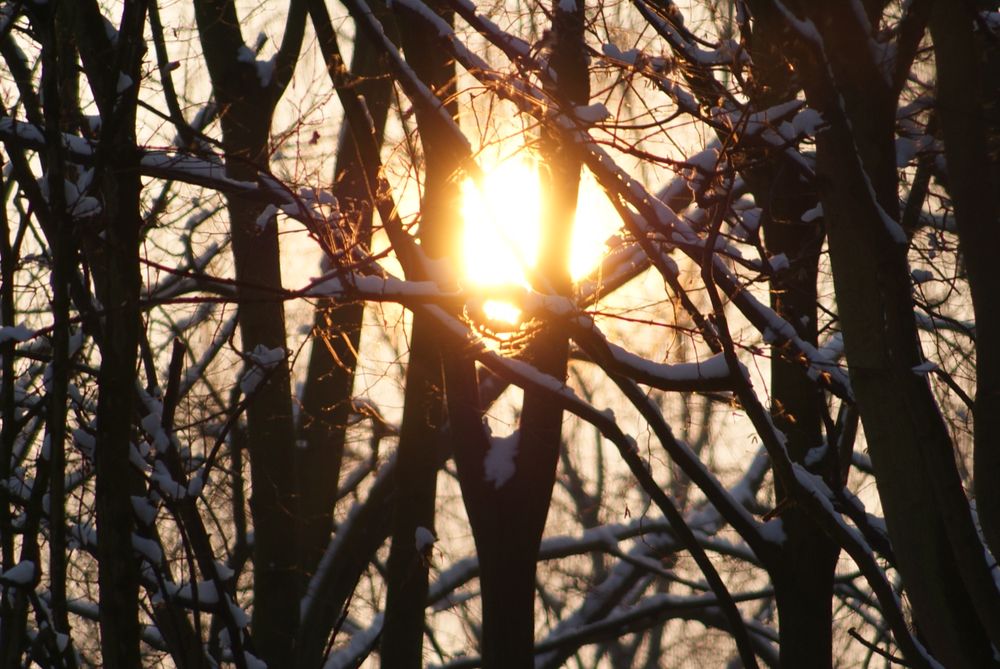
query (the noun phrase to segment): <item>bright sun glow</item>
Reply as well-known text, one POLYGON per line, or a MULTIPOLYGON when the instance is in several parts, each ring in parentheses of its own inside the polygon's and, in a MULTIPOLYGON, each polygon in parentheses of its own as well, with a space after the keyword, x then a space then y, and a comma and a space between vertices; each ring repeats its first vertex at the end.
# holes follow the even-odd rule
MULTIPOLYGON (((465 226, 462 253, 465 277, 475 284, 484 287, 495 287, 515 285, 527 286, 526 270, 535 265, 538 248, 540 211, 542 194, 535 164, 525 158, 514 158, 503 162, 488 172, 480 189, 470 180, 463 184, 462 212, 465 226)), ((583 277, 597 265, 604 251, 604 241, 621 225, 618 215, 590 173, 583 170, 571 246, 570 273, 575 280, 583 277)), ((484 306, 487 316, 498 321, 516 322, 520 312, 512 305, 498 301, 487 301, 484 306)))

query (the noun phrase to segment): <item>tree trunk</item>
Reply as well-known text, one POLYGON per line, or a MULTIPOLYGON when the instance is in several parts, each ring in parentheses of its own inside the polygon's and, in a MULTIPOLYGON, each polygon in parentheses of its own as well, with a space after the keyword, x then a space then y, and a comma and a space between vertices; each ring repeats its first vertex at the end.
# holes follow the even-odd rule
POLYGON ((139 245, 141 225, 141 190, 135 132, 137 85, 118 92, 120 72, 139 82, 146 8, 144 2, 126 2, 117 44, 89 32, 101 20, 97 9, 82 2, 75 15, 83 63, 101 115, 100 172, 94 176, 101 193, 100 238, 93 240, 91 261, 97 297, 105 309, 100 341, 101 362, 98 374, 99 390, 95 452, 98 582, 100 597, 99 615, 103 664, 110 669, 131 669, 140 666, 139 629, 139 564, 131 544, 135 525, 130 495, 142 494, 130 462, 135 412, 137 351, 141 319, 139 245))
MULTIPOLYGON (((771 304, 776 313, 794 326, 799 336, 808 343, 817 344, 818 264, 823 238, 823 228, 816 222, 804 223, 801 216, 815 205, 818 194, 783 157, 782 151, 767 150, 763 155, 752 155, 743 173, 762 212, 761 223, 769 255, 785 254, 790 266, 771 280, 771 304)), ((772 560, 766 561, 774 584, 778 610, 780 661, 782 667, 832 667, 832 614, 833 580, 839 547, 812 522, 802 510, 793 505, 780 515, 787 540, 772 560)), ((809 450, 823 446, 822 424, 823 392, 806 374, 801 365, 775 350, 771 362, 771 414, 776 426, 786 435, 789 455, 794 462, 803 464, 809 450)), ((799 86, 788 78, 781 46, 782 35, 780 19, 765 13, 758 16, 750 44, 753 59, 754 107, 761 110, 795 97, 799 86)), ((821 475, 834 491, 842 485, 834 446, 828 444, 825 458, 809 468, 821 475)), ((784 499, 785 491, 776 477, 775 494, 778 504, 784 499)))
MULTIPOLYGON (((477 548, 483 604, 482 656, 485 669, 533 666, 536 559, 551 500, 561 442, 562 409, 544 394, 525 389, 513 466, 513 475, 503 483, 487 480, 484 460, 492 446, 483 439, 469 440, 465 436, 482 430, 473 418, 480 409, 468 404, 476 397, 474 369, 470 363, 463 368, 459 363, 449 374, 449 406, 452 424, 469 423, 456 436, 456 462, 477 548)), ((581 162, 555 135, 543 131, 541 176, 543 196, 539 251, 534 287, 541 292, 569 296, 572 288, 569 266, 569 249, 578 192, 581 162)), ((579 1, 572 9, 558 3, 553 12, 551 66, 559 81, 550 92, 568 110, 589 100, 589 74, 583 39, 583 4, 579 1)), ((528 361, 542 372, 561 380, 566 378, 568 340, 556 326, 542 324, 532 342, 533 357, 528 361)))
MULTIPOLYGON (((313 338, 306 378, 301 396, 300 433, 305 442, 304 448, 299 449, 298 475, 301 495, 300 507, 302 526, 301 565, 304 578, 311 576, 329 542, 333 528, 332 518, 347 429, 364 311, 363 302, 341 303, 321 298, 314 312, 313 338)), ((362 165, 352 130, 345 124, 339 139, 332 191, 339 202, 341 213, 349 222, 349 234, 354 234, 354 243, 366 248, 370 244, 373 211, 362 165)), ((363 30, 356 34, 350 75, 367 104, 376 133, 375 144, 381 146, 392 90, 392 83, 380 62, 377 49, 363 30)))
POLYGON ((987 543, 994 556, 1000 555, 1000 312, 996 308, 1000 293, 1000 277, 995 268, 995 255, 1000 246, 1000 224, 998 220, 997 153, 990 157, 990 141, 996 144, 1000 135, 997 76, 1000 67, 988 60, 991 55, 995 62, 1000 52, 996 45, 985 46, 986 38, 973 33, 975 15, 970 2, 945 3, 938 0, 933 3, 930 25, 934 43, 937 72, 937 113, 944 139, 948 186, 959 231, 960 246, 971 291, 976 327, 976 378, 974 452, 974 474, 977 511, 987 543), (984 85, 993 87, 984 91, 984 85))
MULTIPOLYGON (((261 658, 271 666, 278 666, 291 655, 298 621, 301 578, 298 570, 296 481, 294 475, 295 439, 292 415, 290 374, 284 359, 268 372, 269 378, 254 390, 247 409, 247 448, 250 456, 251 486, 250 508, 253 521, 254 606, 252 626, 255 644, 261 658)), ((228 199, 230 227, 239 293, 239 321, 242 349, 247 355, 259 347, 284 349, 286 341, 283 303, 274 297, 281 284, 278 233, 274 222, 260 232, 256 223, 263 206, 235 197, 228 199)), ((228 176, 238 180, 254 181, 257 161, 266 162, 270 116, 247 97, 232 101, 229 112, 222 117, 228 176)))
MULTIPOLYGON (((804 511, 793 505, 780 515, 787 540, 782 546, 774 566, 770 569, 778 608, 780 658, 782 667, 828 667, 832 665, 832 614, 833 580, 839 547, 810 520, 804 511)), ((790 260, 789 268, 771 281, 771 303, 776 313, 795 326, 800 338, 815 345, 817 337, 816 320, 818 262, 822 233, 818 226, 801 223, 800 216, 810 207, 803 183, 780 173, 767 184, 777 192, 792 195, 783 201, 758 200, 764 207, 762 218, 768 253, 784 253, 790 260)), ((822 427, 823 393, 797 363, 775 352, 771 365, 771 413, 776 426, 784 432, 791 460, 803 464, 810 450, 823 447, 822 427)), ((823 477, 832 490, 841 486, 835 445, 827 445, 826 455, 820 462, 811 464, 809 468, 823 477)), ((777 479, 775 485, 776 500, 780 503, 786 494, 777 479)))
POLYGON ((817 167, 839 312, 853 389, 863 424, 890 535, 917 624, 935 656, 948 667, 980 667, 993 665, 989 632, 995 629, 996 592, 969 512, 949 436, 926 378, 914 373, 913 368, 923 362, 916 330, 905 244, 901 238, 893 135, 896 101, 869 49, 869 38, 848 8, 827 6, 810 10, 824 38, 830 68, 813 52, 797 59, 809 103, 831 124, 817 136, 817 167))
MULTIPOLYGON (((433 321, 420 313, 414 313, 409 362, 406 378, 405 404, 398 451, 396 494, 393 512, 392 544, 388 563, 386 611, 380 650, 383 666, 419 669, 423 663, 424 612, 426 605, 430 548, 423 544, 434 527, 437 470, 439 465, 436 444, 442 419, 444 383, 440 342, 433 321)), ((439 131, 439 119, 418 107, 417 122, 424 155, 425 178, 419 230, 421 245, 428 257, 438 259, 447 256, 454 239, 460 237, 458 167, 448 137, 439 131)), ((453 97, 455 72, 454 64, 436 44, 433 35, 397 14, 401 42, 408 62, 418 76, 443 103, 453 119, 457 117, 457 105, 453 97)), ((443 12, 443 18, 450 23, 451 12, 443 12)))
MULTIPOLYGON (((251 623, 257 655, 271 667, 281 666, 294 656, 294 640, 297 632, 302 579, 299 570, 297 487, 295 476, 295 428, 292 417, 290 372, 286 359, 269 369, 267 378, 252 393, 247 409, 247 447, 250 457, 252 495, 249 501, 253 523, 254 605, 251 623)), ((274 109, 289 80, 300 49, 306 14, 305 1, 291 0, 283 37, 270 78, 262 78, 254 61, 247 62, 239 18, 233 0, 199 0, 194 7, 203 51, 220 109, 227 176, 237 180, 256 182, 259 168, 268 166, 268 142, 274 109)), ((261 228, 257 223, 264 206, 232 195, 227 200, 239 303, 239 323, 243 353, 248 355, 259 347, 286 350, 286 337, 283 303, 278 296, 282 286, 277 226, 274 219, 261 228)))

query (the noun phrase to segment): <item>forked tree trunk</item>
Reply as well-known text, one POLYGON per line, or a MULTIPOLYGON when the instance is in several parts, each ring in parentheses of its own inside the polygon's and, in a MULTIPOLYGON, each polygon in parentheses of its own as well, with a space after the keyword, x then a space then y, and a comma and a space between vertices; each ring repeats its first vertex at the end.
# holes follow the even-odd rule
MULTIPOLYGON (((283 360, 269 370, 267 379, 255 390, 246 410, 252 489, 250 508, 253 521, 254 602, 252 628, 257 655, 272 667, 282 666, 294 656, 294 641, 297 631, 302 580, 299 572, 297 494, 295 475, 295 432, 293 423, 290 376, 287 361, 283 360)), ((235 5, 231 0, 199 0, 194 6, 202 47, 221 115, 227 177, 243 181, 257 181, 258 166, 267 167, 269 156, 268 147, 273 111, 291 76, 301 43, 307 7, 301 0, 292 0, 283 38, 272 76, 264 80, 254 62, 247 62, 245 46, 235 5)), ((277 228, 274 219, 262 227, 257 224, 264 207, 235 195, 227 198, 238 292, 241 345, 245 355, 260 347, 284 350, 286 339, 283 303, 277 296, 282 286, 277 228)))
MULTIPOLYGON (((305 579, 311 576, 330 541, 333 528, 333 513, 347 430, 364 310, 363 302, 342 303, 322 298, 314 310, 313 340, 305 381, 301 395, 300 436, 306 443, 298 452, 298 473, 302 527, 301 548, 302 575, 305 579)), ((370 243, 373 212, 364 172, 349 120, 345 119, 345 124, 338 142, 332 191, 348 224, 348 233, 356 244, 366 248, 370 243)), ((364 31, 358 31, 355 37, 350 77, 367 104, 375 131, 375 145, 381 147, 393 84, 380 62, 377 49, 364 31)), ((352 583, 358 579, 345 573, 352 583)))
POLYGON ((893 138, 896 100, 869 48, 870 37, 848 6, 810 5, 808 12, 825 41, 829 69, 815 50, 797 53, 795 63, 811 105, 822 113, 829 127, 817 135, 817 165, 837 301, 851 379, 865 433, 888 528, 916 623, 936 657, 949 668, 993 666, 990 638, 997 639, 997 596, 956 468, 951 440, 926 378, 914 373, 913 368, 923 362, 915 323, 905 240, 898 224, 899 210, 893 138))
MULTIPOLYGON (((818 194, 783 157, 783 152, 773 150, 749 157, 747 166, 741 170, 762 210, 761 225, 769 255, 785 254, 790 266, 771 280, 771 304, 776 313, 794 326, 799 336, 808 343, 817 344, 818 264, 823 238, 822 226, 817 222, 805 223, 801 216, 815 205, 818 194)), ((830 667, 832 663, 832 607, 834 571, 840 548, 813 523, 801 509, 793 505, 780 514, 787 540, 768 562, 778 608, 780 660, 783 667, 830 667)), ((781 351, 775 351, 771 363, 771 414, 776 426, 786 435, 789 455, 794 462, 803 464, 810 449, 822 447, 824 438, 822 432, 823 393, 798 362, 784 358, 781 351)), ((782 43, 781 18, 759 12, 750 43, 753 62, 754 102, 755 109, 765 109, 795 96, 799 86, 788 78, 782 43)), ((841 486, 835 445, 828 445, 825 458, 809 468, 823 477, 834 491, 841 486)), ((786 494, 779 480, 775 479, 775 497, 779 504, 786 494)))
POLYGON ((995 257, 1000 245, 1000 224, 998 220, 1000 191, 1000 83, 1000 48, 984 35, 974 33, 975 12, 971 2, 944 2, 937 0, 933 4, 930 27, 934 42, 937 71, 937 113, 945 143, 948 191, 953 201, 961 249, 972 297, 976 329, 976 381, 974 443, 974 475, 977 510, 986 541, 994 556, 1000 556, 1000 312, 996 309, 1000 296, 1000 273, 996 272, 995 257))
MULTIPOLYGON (((467 435, 482 434, 472 363, 456 363, 448 372, 449 418, 456 432, 455 455, 479 559, 483 610, 481 650, 485 669, 533 666, 535 594, 537 555, 551 500, 561 442, 562 409, 543 393, 525 390, 511 477, 503 482, 491 480, 483 463, 491 447, 482 436, 475 440, 467 435)), ((542 140, 543 162, 540 175, 544 201, 541 216, 541 236, 535 288, 544 293, 570 295, 569 246, 579 184, 581 162, 556 136, 545 133, 542 140)), ((550 92, 567 110, 587 103, 589 96, 589 75, 583 39, 583 3, 578 1, 572 10, 558 3, 553 12, 551 65, 559 81, 550 92)), ((541 371, 560 380, 566 377, 568 341, 555 325, 542 325, 531 343, 533 355, 529 362, 541 371)))
MULTIPOLYGON (((385 620, 380 647, 382 666, 418 669, 423 665, 423 635, 431 548, 426 544, 434 530, 437 472, 440 462, 437 445, 442 421, 444 394, 441 340, 433 320, 422 313, 415 313, 413 319, 409 363, 407 370, 403 420, 397 454, 396 481, 392 520, 392 541, 388 564, 385 620)), ((420 209, 419 238, 425 254, 432 259, 445 258, 461 232, 459 197, 459 166, 451 149, 449 136, 442 131, 437 115, 418 106, 416 117, 424 158, 424 191, 420 209)), ((434 35, 399 12, 397 21, 401 42, 407 61, 417 75, 439 99, 452 118, 457 118, 454 63, 436 43, 434 35)), ((445 20, 451 22, 451 12, 439 10, 445 20)))

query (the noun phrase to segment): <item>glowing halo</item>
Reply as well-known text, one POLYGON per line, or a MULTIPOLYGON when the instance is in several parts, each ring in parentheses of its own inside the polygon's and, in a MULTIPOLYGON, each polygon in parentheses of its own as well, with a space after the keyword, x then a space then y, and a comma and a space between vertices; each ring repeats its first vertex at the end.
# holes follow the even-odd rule
MULTIPOLYGON (((468 180, 462 184, 462 211, 464 230, 460 253, 463 263, 462 274, 471 285, 486 288, 508 286, 528 286, 527 274, 537 261, 542 195, 536 163, 529 157, 521 154, 485 170, 486 175, 480 185, 468 180)), ((605 250, 603 242, 621 225, 617 213, 590 173, 584 169, 581 175, 580 192, 571 243, 570 270, 574 280, 583 277, 597 265, 605 250)), ((516 324, 520 311, 512 304, 496 300, 487 300, 483 305, 484 312, 492 320, 516 324)))

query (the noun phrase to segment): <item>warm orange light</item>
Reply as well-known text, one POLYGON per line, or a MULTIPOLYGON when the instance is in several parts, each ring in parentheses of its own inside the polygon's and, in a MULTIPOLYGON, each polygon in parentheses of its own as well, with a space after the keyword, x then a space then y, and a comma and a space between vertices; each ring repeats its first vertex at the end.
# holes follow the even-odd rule
MULTIPOLYGON (((537 260, 542 195, 536 165, 527 158, 512 158, 488 170, 482 184, 478 186, 468 179, 463 185, 462 211, 465 229, 462 247, 463 273, 470 282, 483 288, 494 288, 513 285, 528 287, 527 273, 537 260)), ((617 214, 592 175, 584 169, 581 178, 580 191, 571 245, 570 272, 574 280, 583 277, 595 267, 605 251, 604 242, 621 224, 617 214)), ((488 318, 515 324, 520 310, 506 302, 489 300, 483 305, 488 318)))
POLYGON ((468 179, 463 185, 463 218, 465 227, 462 254, 465 276, 479 286, 527 285, 525 270, 534 265, 538 247, 538 223, 541 200, 540 187, 535 166, 525 159, 514 158, 506 161, 489 170, 482 183, 478 185, 468 179))

